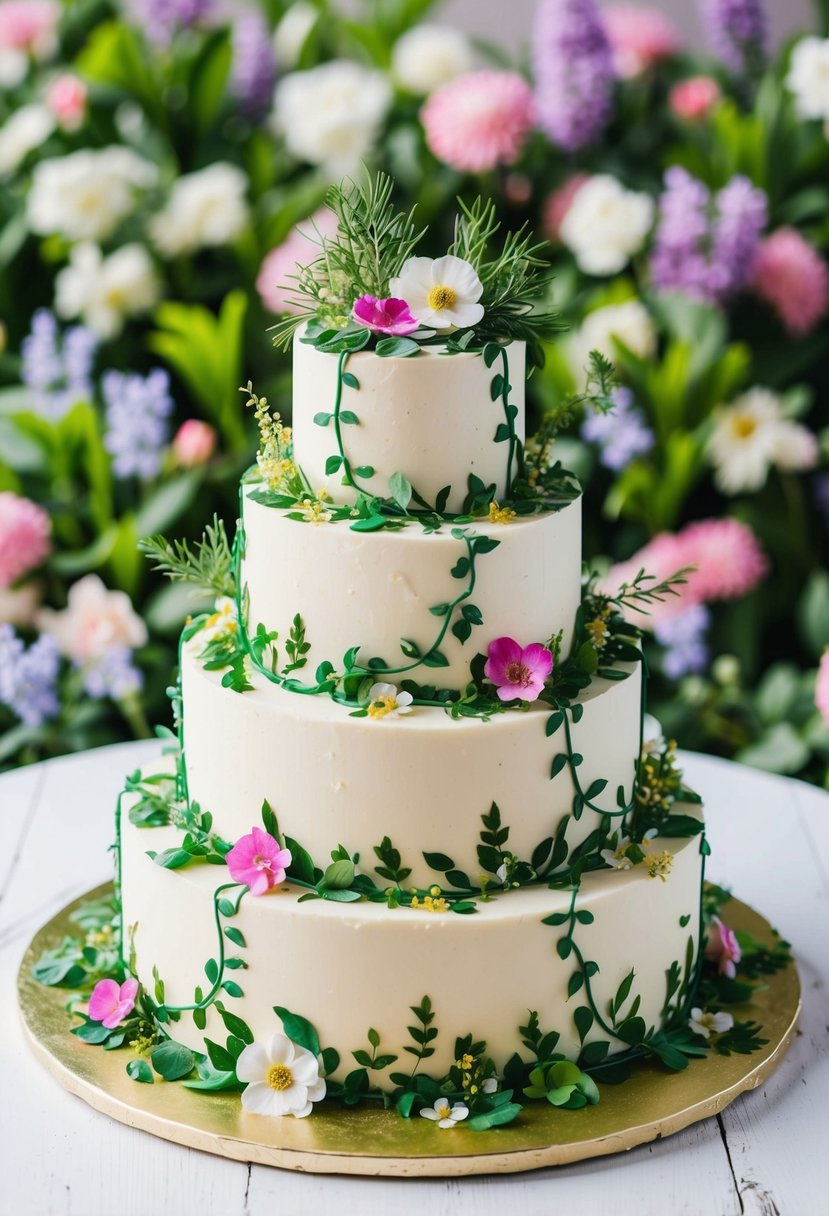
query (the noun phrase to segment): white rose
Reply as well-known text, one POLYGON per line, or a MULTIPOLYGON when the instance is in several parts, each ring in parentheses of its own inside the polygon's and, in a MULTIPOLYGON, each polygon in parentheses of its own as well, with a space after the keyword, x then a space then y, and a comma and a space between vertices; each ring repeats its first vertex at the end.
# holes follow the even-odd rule
POLYGON ((402 35, 395 44, 392 53, 392 73, 396 81, 405 89, 414 94, 423 96, 455 77, 471 69, 473 56, 470 45, 466 37, 459 31, 447 26, 425 23, 411 29, 402 35))
POLYGON ((113 146, 98 150, 83 150, 64 156, 43 161, 35 169, 28 201, 28 221, 33 232, 46 235, 58 232, 70 240, 104 240, 112 234, 119 222, 133 210, 135 191, 153 185, 157 177, 156 167, 126 148, 113 146))
POLYGON ((322 166, 331 177, 337 178, 354 171, 362 158, 370 155, 391 100, 391 88, 383 72, 367 69, 347 60, 335 60, 308 71, 291 73, 282 79, 276 90, 274 124, 289 149, 298 159, 322 166))
POLYGON ((54 130, 55 121, 50 111, 45 106, 38 104, 30 104, 22 107, 12 114, 0 130, 0 174, 9 175, 15 172, 28 154, 43 143, 54 130))
POLYGON ((290 69, 296 66, 307 39, 318 19, 320 14, 319 10, 305 0, 295 0, 286 11, 274 32, 273 43, 279 69, 290 69))
POLYGON ((811 36, 802 39, 793 49, 790 62, 790 69, 785 81, 786 86, 794 95, 796 109, 801 118, 829 120, 829 40, 811 36))
POLYGON ((249 219, 246 201, 247 178, 239 168, 224 162, 217 162, 204 169, 178 178, 173 185, 167 206, 151 220, 149 227, 155 246, 168 257, 191 252, 203 247, 227 245, 240 234, 249 219))
POLYGON ((649 195, 626 190, 618 180, 608 175, 595 175, 578 189, 560 227, 560 239, 574 254, 578 265, 584 273, 596 275, 612 275, 620 272, 632 256, 640 250, 653 222, 654 204, 649 195))
POLYGON ((68 593, 66 609, 59 611, 44 609, 36 615, 38 627, 54 637, 62 653, 77 663, 84 663, 99 657, 116 645, 133 649, 146 643, 148 636, 145 623, 135 612, 125 592, 108 590, 100 578, 94 574, 89 574, 73 584, 68 593))
POLYGON ((145 312, 154 306, 160 295, 159 283, 151 260, 145 248, 137 243, 125 245, 106 258, 95 244, 85 243, 73 247, 68 265, 59 272, 56 281, 56 310, 64 318, 80 317, 86 325, 103 339, 115 337, 121 332, 125 318, 145 312))
POLYGON ((590 351, 597 350, 613 363, 617 354, 612 340, 615 336, 636 355, 642 358, 650 358, 655 354, 657 337, 655 326, 645 306, 637 299, 631 299, 618 304, 605 306, 589 313, 567 343, 570 366, 578 381, 588 364, 590 351))

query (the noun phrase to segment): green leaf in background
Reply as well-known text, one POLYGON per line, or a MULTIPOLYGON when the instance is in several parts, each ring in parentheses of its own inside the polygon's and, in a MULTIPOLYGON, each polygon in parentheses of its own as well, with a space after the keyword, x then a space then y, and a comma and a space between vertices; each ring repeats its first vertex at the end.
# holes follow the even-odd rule
POLYGON ((782 774, 794 774, 809 760, 809 746, 798 734, 794 726, 786 722, 779 722, 773 726, 755 742, 739 751, 735 758, 742 763, 770 772, 782 774))
POLYGON ((201 137, 208 132, 216 117, 225 95, 233 56, 230 34, 227 29, 219 29, 209 36, 195 58, 190 76, 189 89, 189 110, 192 115, 197 134, 201 137))
POLYGON ((816 658, 820 658, 825 647, 829 646, 829 573, 825 570, 819 570, 812 574, 798 603, 796 611, 798 623, 804 639, 816 658))

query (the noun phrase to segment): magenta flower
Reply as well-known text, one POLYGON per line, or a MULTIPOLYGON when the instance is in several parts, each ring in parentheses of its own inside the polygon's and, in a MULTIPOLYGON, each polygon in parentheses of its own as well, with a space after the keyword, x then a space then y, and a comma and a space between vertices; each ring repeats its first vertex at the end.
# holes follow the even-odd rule
POLYGON ((253 896, 259 896, 285 880, 287 867, 291 864, 292 856, 290 850, 281 847, 278 840, 264 830, 254 826, 249 834, 241 837, 227 854, 226 861, 233 880, 248 885, 253 896))
POLYGON ((488 656, 484 670, 486 677, 496 685, 498 698, 504 702, 519 699, 527 701, 536 701, 553 669, 553 657, 550 650, 535 642, 524 648, 510 637, 501 637, 490 643, 487 652, 488 656))
POLYGON ((89 1000, 88 1015, 91 1020, 101 1022, 107 1029, 114 1029, 133 1011, 139 986, 137 979, 130 978, 120 985, 113 979, 104 979, 96 983, 89 1000))
POLYGON ((411 333, 418 328, 419 322, 411 313, 408 303, 404 300, 392 297, 383 300, 367 294, 359 298, 353 305, 352 313, 354 320, 373 332, 396 336, 403 336, 411 333))
POLYGON ((736 971, 736 965, 741 959, 741 948, 734 931, 724 924, 720 918, 715 916, 710 930, 705 952, 706 958, 717 963, 719 974, 734 978, 736 971))

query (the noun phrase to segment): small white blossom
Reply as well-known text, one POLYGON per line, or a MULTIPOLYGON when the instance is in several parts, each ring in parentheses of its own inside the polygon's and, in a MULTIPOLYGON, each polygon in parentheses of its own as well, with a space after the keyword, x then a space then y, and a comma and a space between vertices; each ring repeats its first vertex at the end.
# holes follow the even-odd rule
POLYGON ((248 209, 245 197, 248 183, 245 174, 233 164, 216 162, 204 169, 179 177, 173 185, 166 207, 151 220, 149 226, 154 245, 163 254, 169 257, 192 253, 199 248, 229 244, 239 236, 248 221, 248 209))
POLYGON ((236 1075, 239 1080, 248 1083, 240 1098, 244 1110, 254 1114, 275 1117, 289 1115, 300 1118, 311 1113, 313 1105, 325 1096, 326 1084, 319 1074, 319 1062, 316 1056, 293 1042, 283 1034, 274 1034, 270 1039, 248 1044, 236 1060, 236 1075))
POLYGON ((470 263, 453 255, 446 255, 437 259, 425 257, 411 257, 404 263, 399 276, 389 280, 390 296, 407 301, 412 315, 423 325, 440 331, 473 326, 484 316, 484 308, 479 302, 483 289, 481 281, 470 263))
POLYGON ((657 341, 656 329, 647 308, 637 299, 630 299, 618 304, 604 306, 587 314, 578 330, 572 335, 567 344, 570 365, 578 382, 589 362, 590 351, 597 350, 613 363, 617 358, 613 338, 617 338, 634 354, 642 358, 650 358, 655 354, 657 341))
POLYGON ((47 107, 39 104, 24 105, 12 114, 0 129, 0 175, 9 175, 15 172, 28 154, 42 144, 54 130, 55 120, 47 107))
POLYGON ((152 186, 158 177, 156 167, 127 148, 112 146, 98 150, 87 149, 40 162, 34 170, 27 208, 29 226, 33 232, 44 235, 58 233, 70 240, 103 241, 112 235, 120 221, 132 212, 137 191, 152 186))
POLYGON ((125 318, 146 312, 157 303, 160 293, 160 285, 151 260, 144 246, 136 243, 124 245, 105 258, 97 245, 83 242, 72 249, 69 264, 60 271, 56 279, 56 311, 64 318, 79 318, 102 339, 115 338, 123 328, 125 318))
POLYGON ((614 869, 621 870, 628 870, 633 868, 633 863, 627 855, 627 849, 631 843, 629 837, 622 837, 615 848, 607 848, 600 851, 600 855, 603 861, 609 866, 614 869))
POLYGON ((704 1011, 698 1007, 692 1008, 688 1024, 691 1030, 707 1040, 713 1034, 718 1035, 724 1033, 732 1028, 734 1024, 734 1017, 729 1012, 714 1012, 704 1011))
POLYGON ((369 717, 379 719, 391 715, 399 714, 404 715, 410 712, 413 699, 412 694, 405 691, 399 691, 395 685, 387 683, 379 682, 372 685, 369 691, 369 702, 367 711, 369 717))
POLYGON ((208 617, 200 633, 201 639, 210 642, 222 637, 233 634, 237 630, 238 624, 235 601, 231 597, 223 596, 216 600, 214 613, 208 617))
POLYGON ((394 45, 392 52, 392 73, 399 86, 416 95, 424 96, 450 80, 472 68, 473 58, 469 41, 460 31, 451 27, 428 23, 424 23, 405 32, 394 45))
POLYGON ((420 1110, 420 1116, 436 1122, 439 1128, 452 1128, 469 1116, 469 1110, 463 1103, 457 1102, 451 1104, 445 1097, 436 1101, 433 1107, 425 1107, 420 1110))
POLYGON ((499 1083, 496 1077, 491 1077, 483 1081, 482 1088, 482 1093, 489 1094, 497 1092, 499 1083))
POLYGON ((560 227, 560 239, 573 253, 580 269, 585 273, 595 275, 613 275, 622 271, 632 256, 640 250, 653 223, 654 204, 649 195, 626 190, 615 177, 601 174, 592 177, 578 189, 560 227))
POLYGON ((25 79, 29 69, 29 60, 25 53, 13 47, 3 46, 0 50, 0 89, 13 89, 19 86, 25 79))
POLYGON ((786 86, 794 95, 796 109, 800 117, 807 119, 819 119, 829 122, 829 41, 812 35, 799 40, 791 54, 790 69, 785 81, 786 86))
POLYGON ((371 153, 391 102, 392 93, 386 74, 346 60, 335 60, 310 70, 288 73, 278 84, 275 96, 274 125, 284 139, 289 151, 299 159, 323 167, 328 177, 337 178, 355 171, 361 161, 371 153))
POLYGON ((785 417, 781 400, 778 395, 766 388, 755 386, 719 411, 707 447, 707 455, 714 469, 714 483, 725 495, 756 490, 763 486, 771 466, 791 471, 813 467, 818 458, 818 446, 814 435, 805 427, 785 417))

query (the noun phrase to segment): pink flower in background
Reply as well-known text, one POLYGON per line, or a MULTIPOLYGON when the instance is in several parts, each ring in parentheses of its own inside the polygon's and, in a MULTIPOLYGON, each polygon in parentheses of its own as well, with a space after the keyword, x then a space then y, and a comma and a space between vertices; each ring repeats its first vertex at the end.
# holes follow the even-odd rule
POLYGON ((198 467, 210 460, 216 450, 217 436, 215 429, 209 424, 199 419, 192 418, 185 421, 178 430, 172 442, 172 451, 178 466, 188 469, 198 467))
POLYGON ((73 584, 68 593, 67 607, 61 611, 43 609, 36 619, 40 628, 54 637, 61 651, 76 663, 82 664, 98 658, 114 647, 133 649, 146 643, 148 636, 146 625, 133 609, 130 599, 123 591, 109 591, 96 574, 88 574, 73 584))
POLYGON ((722 94, 716 80, 708 76, 700 75, 681 81, 671 89, 668 100, 670 108, 678 118, 688 121, 697 121, 707 116, 716 104, 722 94))
POLYGON ((292 858, 290 850, 282 848, 278 840, 262 829, 254 826, 249 834, 241 837, 225 857, 231 876, 235 881, 246 884, 254 896, 259 896, 285 880, 287 867, 291 864, 292 858))
POLYGON ((0 588, 8 587, 28 571, 40 564, 50 551, 50 540, 51 522, 47 512, 30 500, 19 496, 10 491, 0 492, 0 588))
POLYGON ((59 14, 59 5, 52 0, 4 0, 0 5, 0 47, 23 51, 42 59, 52 54, 56 48, 55 32, 59 14))
POLYGON ((798 337, 809 333, 826 314, 829 307, 829 267, 814 248, 794 228, 782 227, 761 241, 755 259, 752 285, 756 294, 773 308, 789 333, 798 337))
POLYGON ((543 225, 545 234, 551 241, 560 241, 560 230, 563 222, 578 192, 590 179, 590 174, 578 172, 567 178, 563 184, 550 195, 544 207, 543 214, 543 225))
POLYGON ((419 323, 412 315, 407 301, 393 297, 382 299, 366 294, 359 298, 353 305, 352 316, 359 323, 373 332, 399 336, 410 334, 418 327, 419 323))
POLYGON ((274 313, 296 313, 299 309, 291 297, 298 266, 305 267, 317 258, 321 252, 317 237, 330 238, 336 233, 338 224, 336 216, 327 207, 323 207, 293 228, 281 245, 274 248, 264 258, 257 278, 256 285, 264 307, 274 313))
POLYGON ((84 82, 72 73, 64 73, 56 78, 49 87, 46 97, 47 106, 63 130, 74 131, 81 127, 86 116, 88 91, 84 82))
POLYGON ((513 164, 517 158, 525 138, 534 123, 535 109, 532 91, 526 81, 516 72, 485 70, 459 76, 436 89, 427 100, 420 114, 428 147, 438 159, 460 171, 479 173, 488 171, 500 164, 513 164))
POLYGON ((819 665, 815 695, 815 703, 825 722, 829 726, 829 647, 824 652, 819 665))
POLYGON ((553 657, 550 650, 537 643, 524 647, 510 637, 501 637, 490 643, 487 649, 488 658, 484 670, 485 676, 496 685, 498 698, 504 702, 519 699, 529 701, 536 701, 553 669, 553 657))
POLYGON ((139 986, 138 981, 131 978, 120 985, 113 979, 105 979, 98 982, 93 989, 88 1006, 88 1015, 91 1020, 99 1022, 109 1029, 114 1029, 133 1011, 139 986))
POLYGON ((734 932, 719 917, 715 916, 709 932, 705 953, 706 958, 717 963, 719 974, 734 978, 736 971, 736 965, 741 959, 741 948, 734 932))
POLYGON ((673 55, 680 49, 681 41, 679 31, 659 9, 641 5, 623 3, 603 9, 601 15, 610 42, 615 70, 621 79, 632 79, 638 77, 662 60, 673 55))

